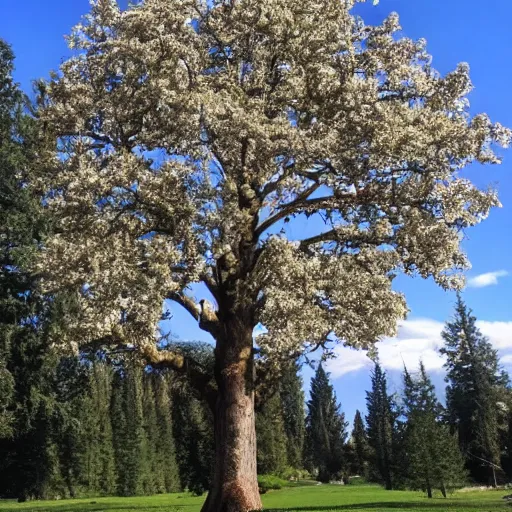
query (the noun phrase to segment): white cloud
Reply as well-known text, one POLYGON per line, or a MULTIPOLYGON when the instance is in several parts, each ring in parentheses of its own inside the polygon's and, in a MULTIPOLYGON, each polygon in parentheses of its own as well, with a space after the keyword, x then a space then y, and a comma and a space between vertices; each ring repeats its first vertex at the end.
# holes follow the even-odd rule
POLYGON ((370 369, 373 365, 372 361, 367 356, 366 351, 356 350, 341 346, 335 348, 336 358, 328 360, 325 365, 328 372, 330 372, 333 378, 337 378, 349 373, 357 372, 362 369, 370 369))
POLYGON ((512 365, 512 354, 507 354, 501 358, 501 363, 508 366, 512 365))
POLYGON ((497 285, 499 278, 508 276, 510 272, 503 270, 499 270, 501 271, 490 272, 478 275, 468 279, 467 283, 468 287, 479 288, 485 287, 493 285, 497 285))
POLYGON ((500 322, 476 321, 477 326, 485 336, 487 336, 495 349, 499 350, 512 349, 512 322, 500 322))
MULTIPOLYGON (((436 320, 425 318, 413 318, 400 323, 397 336, 393 338, 387 338, 377 344, 380 362, 385 369, 402 371, 405 362, 406 367, 413 369, 417 367, 421 359, 429 372, 439 372, 443 370, 444 358, 439 354, 439 350, 444 344, 441 334, 444 324, 436 320)), ((365 351, 358 351, 342 346, 338 346, 335 351, 338 358, 328 361, 327 368, 334 379, 349 373, 371 368, 373 364, 367 356, 365 351)), ((483 334, 488 337, 492 345, 497 349, 501 351, 512 348, 512 322, 500 322, 478 321, 477 325, 483 334)), ((504 353, 501 360, 503 364, 512 364, 512 354, 504 353)))

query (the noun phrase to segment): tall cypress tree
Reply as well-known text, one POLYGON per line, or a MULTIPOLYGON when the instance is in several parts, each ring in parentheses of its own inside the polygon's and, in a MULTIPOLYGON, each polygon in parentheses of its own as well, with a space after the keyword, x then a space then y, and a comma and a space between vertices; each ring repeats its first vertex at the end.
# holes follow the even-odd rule
POLYGON ((291 467, 298 469, 303 467, 303 459, 305 428, 305 402, 302 379, 300 375, 298 365, 295 363, 284 371, 280 385, 280 394, 283 420, 286 437, 287 465, 291 467))
POLYGON ((257 412, 256 419, 257 451, 257 465, 259 474, 281 474, 287 465, 287 440, 283 418, 283 408, 280 394, 276 393, 269 397, 257 412))
POLYGON ((176 453, 176 446, 173 432, 172 419, 172 405, 168 381, 165 375, 153 375, 155 399, 155 403, 157 422, 157 439, 154 439, 154 443, 157 448, 156 453, 156 463, 157 471, 163 476, 163 488, 161 492, 176 492, 180 490, 180 479, 179 470, 176 453))
POLYGON ((393 489, 393 447, 395 420, 396 415, 393 410, 393 399, 388 393, 386 376, 379 363, 376 363, 371 377, 372 389, 367 394, 366 400, 368 414, 366 418, 368 437, 368 441, 372 451, 372 467, 374 471, 373 478, 383 483, 388 491, 393 489))
POLYGON ((426 372, 424 365, 420 362, 420 371, 418 377, 413 378, 408 371, 404 369, 404 413, 407 419, 405 437, 407 470, 407 483, 412 488, 425 490, 431 499, 435 488, 439 489, 445 497, 447 490, 464 484, 466 476, 464 468, 464 461, 458 446, 457 438, 450 432, 448 426, 441 422, 442 408, 436 397, 434 387, 426 372))
POLYGON ((115 457, 110 406, 112 398, 112 390, 113 370, 101 361, 93 361, 88 367, 88 384, 81 389, 87 389, 86 396, 82 397, 78 414, 80 422, 82 439, 82 474, 81 478, 89 494, 109 495, 114 493, 116 488, 115 457))
POLYGON ((126 363, 126 372, 124 380, 124 400, 125 436, 126 456, 124 461, 125 467, 125 488, 124 493, 128 496, 143 494, 144 447, 143 412, 143 375, 142 368, 135 362, 130 361, 126 363))
POLYGON ((366 428, 364 421, 359 410, 357 410, 355 415, 350 443, 352 448, 352 460, 351 474, 358 475, 367 478, 369 474, 370 448, 366 428))
POLYGON ((149 495, 161 493, 163 488, 163 475, 157 466, 158 435, 158 431, 156 409, 154 397, 153 382, 150 374, 144 374, 142 382, 142 407, 143 429, 141 439, 141 486, 143 494, 149 495))
POLYGON ((176 443, 176 452, 182 487, 198 495, 207 490, 210 482, 213 459, 213 434, 211 412, 204 403, 198 399, 187 384, 179 379, 174 379, 170 376, 172 384, 172 399, 173 431, 176 443))
POLYGON ((117 493, 122 496, 133 496, 143 493, 143 472, 145 468, 143 417, 143 401, 142 370, 134 361, 126 361, 120 371, 116 374, 114 381, 111 408, 117 476, 117 493))
POLYGON ((476 326, 476 319, 458 294, 454 318, 447 323, 442 335, 446 345, 440 351, 446 358, 445 367, 447 371, 446 380, 448 384, 446 391, 448 419, 453 429, 457 431, 460 446, 467 459, 467 466, 472 477, 478 481, 494 484, 493 469, 500 465, 499 424, 506 419, 501 418, 498 402, 504 401, 508 377, 500 368, 498 354, 476 326))
POLYGON ((111 401, 110 411, 113 436, 113 442, 115 458, 116 476, 116 495, 124 496, 128 494, 128 486, 127 467, 125 462, 129 456, 128 451, 128 446, 126 442, 127 434, 125 406, 125 385, 123 371, 116 371, 113 378, 111 401))
POLYGON ((306 421, 306 459, 310 469, 318 469, 318 479, 323 482, 327 482, 334 478, 340 478, 346 462, 344 458, 344 447, 347 436, 346 429, 348 425, 337 401, 333 387, 330 383, 328 375, 320 364, 311 382, 310 398, 308 402, 308 415, 306 421))

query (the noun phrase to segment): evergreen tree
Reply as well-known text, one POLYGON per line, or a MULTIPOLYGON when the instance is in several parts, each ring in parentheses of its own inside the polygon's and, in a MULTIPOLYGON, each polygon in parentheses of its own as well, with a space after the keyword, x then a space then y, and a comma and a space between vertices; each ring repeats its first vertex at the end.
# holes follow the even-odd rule
POLYGON ((257 455, 258 474, 281 474, 286 467, 287 463, 287 440, 283 417, 283 409, 280 395, 276 392, 266 401, 256 415, 257 455))
POLYGON ((440 351, 446 358, 445 367, 447 371, 446 380, 448 384, 446 392, 448 419, 452 427, 457 433, 461 449, 467 460, 467 466, 472 477, 476 480, 494 485, 494 468, 500 465, 500 424, 506 420, 500 414, 499 402, 505 401, 506 389, 508 377, 499 366, 498 354, 476 326, 476 319, 458 294, 454 318, 447 323, 442 335, 446 345, 440 351))
POLYGON ((125 437, 124 440, 125 445, 124 470, 124 488, 123 495, 130 496, 138 495, 143 493, 144 447, 143 414, 143 403, 142 368, 134 362, 130 361, 125 366, 125 375, 123 380, 124 386, 124 397, 123 404, 125 437))
POLYGON ((127 435, 125 405, 125 388, 123 374, 120 370, 114 373, 112 388, 111 403, 111 421, 113 436, 113 442, 115 458, 116 476, 116 495, 124 496, 128 494, 127 476, 125 462, 129 456, 128 451, 128 447, 125 442, 127 435))
POLYGON ((320 364, 311 382, 310 400, 308 402, 308 415, 306 421, 306 459, 310 470, 318 470, 318 481, 327 482, 334 478, 340 478, 345 465, 344 454, 344 447, 347 436, 345 419, 344 414, 340 412, 340 407, 337 403, 334 390, 329 381, 329 377, 320 364))
POLYGON ((304 407, 305 403, 302 378, 301 378, 298 365, 294 363, 283 372, 280 385, 280 395, 284 428, 286 439, 287 462, 288 466, 298 469, 303 467, 303 460, 305 429, 305 411, 304 407))
MULTIPOLYGON (((59 426, 56 441, 60 467, 60 471, 67 495, 71 497, 76 497, 80 490, 86 488, 88 482, 84 478, 86 467, 84 463, 84 452, 87 445, 87 438, 83 418, 91 419, 88 406, 90 387, 90 380, 88 368, 80 363, 79 359, 75 357, 63 357, 57 367, 54 384, 56 392, 59 426)), ((91 411, 95 414, 95 408, 91 411)))
POLYGON ((508 479, 510 481, 512 477, 512 392, 509 388, 504 405, 505 410, 506 408, 506 428, 502 429, 501 434, 500 445, 502 449, 501 466, 505 472, 508 479))
POLYGON ((176 445, 176 452, 182 487, 198 495, 207 490, 210 483, 213 459, 213 434, 211 413, 205 404, 198 399, 187 384, 178 379, 173 379, 172 396, 173 429, 176 445))
POLYGON ((352 458, 353 461, 351 469, 351 474, 362 476, 367 478, 369 474, 369 470, 370 448, 368 438, 364 421, 359 410, 357 410, 355 415, 350 443, 351 444, 353 453, 352 458))
POLYGON ((395 419, 394 405, 392 397, 388 393, 386 376, 379 363, 376 363, 371 379, 372 385, 371 391, 367 392, 366 402, 368 414, 366 418, 368 437, 368 442, 372 451, 372 463, 373 474, 371 477, 384 484, 387 490, 393 489, 393 454, 395 419))
POLYGON ((105 363, 98 361, 93 361, 89 368, 87 385, 81 388, 87 390, 86 396, 82 398, 78 415, 82 439, 82 470, 81 479, 89 494, 96 495, 110 495, 115 493, 116 485, 115 458, 110 406, 112 398, 112 386, 113 372, 105 363))
POLYGON ((55 398, 52 390, 56 359, 50 349, 46 332, 48 328, 48 302, 38 293, 35 278, 27 269, 45 227, 37 199, 26 186, 28 169, 34 162, 41 146, 38 136, 36 122, 27 112, 28 103, 12 77, 14 56, 9 46, 0 39, 0 495, 25 499, 29 497, 45 497, 59 477, 57 449, 54 443, 56 423, 55 398))
POLYGON ((426 372, 424 365, 420 362, 420 370, 418 378, 413 378, 405 368, 404 375, 404 412, 407 419, 405 440, 407 459, 407 484, 414 489, 421 489, 427 492, 428 497, 432 499, 432 493, 435 488, 439 489, 445 497, 447 489, 454 488, 463 484, 465 480, 464 461, 459 449, 457 439, 449 432, 449 428, 440 422, 442 408, 435 395, 434 387, 426 372))
POLYGON ((143 384, 142 407, 143 429, 141 440, 141 483, 142 493, 146 495, 150 495, 163 492, 164 485, 163 480, 163 474, 158 466, 157 453, 159 446, 157 418, 152 376, 148 374, 144 374, 142 384, 143 384))
POLYGON ((157 429, 156 433, 157 438, 153 439, 153 443, 157 447, 155 456, 157 471, 163 476, 163 487, 160 491, 168 493, 180 491, 180 483, 179 468, 177 463, 176 450, 172 424, 172 406, 168 382, 164 375, 157 375, 153 377, 154 386, 157 429))

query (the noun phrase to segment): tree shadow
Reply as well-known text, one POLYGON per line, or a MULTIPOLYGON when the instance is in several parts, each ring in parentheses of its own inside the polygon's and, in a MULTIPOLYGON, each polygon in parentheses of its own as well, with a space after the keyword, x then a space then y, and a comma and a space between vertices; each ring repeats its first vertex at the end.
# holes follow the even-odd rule
MULTIPOLYGON (((442 499, 437 500, 430 500, 423 502, 378 502, 354 504, 298 507, 265 509, 265 512, 318 512, 327 511, 331 512, 344 511, 357 511, 395 509, 411 510, 416 509, 432 510, 434 509, 443 511, 445 510, 456 509, 460 510, 461 502, 447 502, 442 499)), ((464 503, 464 510, 473 510, 481 512, 485 506, 482 502, 464 503)))
POLYGON ((65 503, 49 506, 41 505, 40 502, 32 508, 21 508, 15 505, 5 504, 0 500, 0 512, 106 512, 119 510, 122 511, 138 511, 142 510, 147 511, 152 510, 166 512, 185 512, 191 508, 197 509, 197 505, 193 504, 175 505, 164 505, 131 504, 127 503, 125 504, 91 503, 65 503))

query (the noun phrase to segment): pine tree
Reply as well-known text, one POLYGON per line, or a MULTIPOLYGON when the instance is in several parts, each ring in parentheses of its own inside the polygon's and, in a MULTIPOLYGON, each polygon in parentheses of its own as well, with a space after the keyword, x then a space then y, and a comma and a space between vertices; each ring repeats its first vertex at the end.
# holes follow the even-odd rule
POLYGON ((340 412, 340 407, 336 400, 336 396, 333 388, 329 381, 329 377, 320 364, 311 382, 310 398, 308 402, 308 415, 306 421, 306 459, 310 470, 318 470, 318 480, 326 483, 334 478, 340 478, 345 465, 344 454, 344 447, 347 436, 345 419, 344 414, 340 412))
POLYGON ((386 376, 379 363, 376 363, 371 379, 372 385, 371 391, 367 392, 366 398, 368 414, 366 418, 368 437, 368 442, 372 451, 372 458, 373 462, 372 467, 374 471, 373 478, 384 484, 387 490, 393 489, 393 453, 395 418, 393 399, 388 394, 386 376))
POLYGON ((353 454, 352 457, 353 461, 351 469, 351 474, 361 476, 367 478, 369 474, 369 470, 370 448, 368 438, 364 421, 359 410, 357 410, 355 415, 350 443, 352 447, 353 454))
POLYGON ((258 474, 274 474, 278 475, 282 473, 286 467, 287 463, 287 440, 283 417, 283 408, 280 395, 276 392, 266 401, 256 415, 257 455, 258 474))
POLYGON ((295 362, 283 372, 280 384, 280 396, 282 409, 282 413, 286 438, 287 464, 293 468, 299 469, 303 467, 303 460, 305 429, 305 411, 304 407, 305 403, 302 379, 300 375, 298 366, 295 362))
POLYGON ((446 358, 445 367, 447 371, 446 380, 448 384, 446 391, 448 418, 452 427, 457 433, 461 449, 467 459, 467 466, 472 477, 478 481, 494 484, 494 468, 500 465, 500 424, 506 421, 500 413, 499 402, 504 401, 508 377, 499 366, 498 354, 476 326, 476 319, 458 294, 454 318, 447 323, 442 335, 446 345, 440 351, 446 358))
POLYGON ((435 395, 435 389, 426 372, 424 365, 420 362, 420 371, 417 378, 413 378, 407 370, 404 371, 404 413, 407 419, 405 437, 407 460, 407 483, 411 488, 425 490, 431 499, 434 488, 438 488, 446 498, 447 489, 455 488, 463 485, 466 477, 464 469, 464 461, 459 449, 457 439, 449 431, 448 427, 440 422, 442 408, 435 395))

